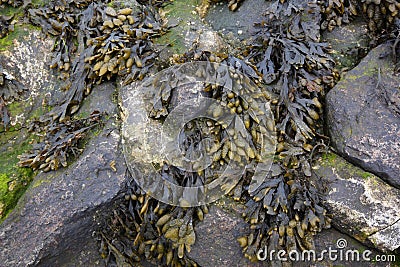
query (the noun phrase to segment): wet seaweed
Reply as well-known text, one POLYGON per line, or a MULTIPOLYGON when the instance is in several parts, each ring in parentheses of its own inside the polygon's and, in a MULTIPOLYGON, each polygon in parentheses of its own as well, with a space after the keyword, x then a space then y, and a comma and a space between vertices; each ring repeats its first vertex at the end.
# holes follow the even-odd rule
POLYGON ((29 167, 35 170, 41 170, 45 172, 58 169, 61 167, 65 167, 68 165, 68 161, 72 156, 76 158, 82 150, 79 146, 79 142, 83 140, 89 130, 98 125, 101 121, 102 114, 95 111, 88 118, 76 120, 70 120, 62 123, 54 122, 44 124, 39 121, 32 122, 30 126, 29 131, 33 132, 41 138, 41 141, 33 145, 33 149, 19 156, 20 162, 17 164, 21 167, 29 167))
POLYGON ((2 15, 0 15, 0 39, 5 37, 6 36, 7 36, 10 31, 14 31, 14 24, 12 24, 12 21, 14 16, 12 15, 8 16, 2 15))
POLYGON ((96 3, 89 1, 72 1, 68 3, 56 2, 42 8, 29 10, 30 19, 33 24, 41 26, 44 32, 56 36, 54 51, 55 55, 50 67, 57 68, 64 73, 62 77, 66 80, 64 88, 67 92, 65 98, 50 114, 52 118, 62 121, 77 111, 82 101, 91 91, 93 85, 119 77, 127 84, 133 81, 142 79, 153 65, 158 54, 152 42, 152 38, 163 34, 168 28, 156 10, 151 6, 135 6, 131 8, 125 8, 115 9, 103 3, 96 3))
MULTIPOLYGON (((244 124, 243 130, 237 126, 230 128, 210 120, 192 122, 182 134, 182 146, 189 152, 195 150, 196 142, 203 137, 199 133, 209 133, 216 142, 207 149, 212 157, 212 172, 216 172, 232 160, 246 167, 247 171, 238 175, 242 177, 238 185, 227 183, 224 191, 236 200, 245 202, 247 207, 245 218, 251 225, 251 234, 239 239, 245 254, 250 260, 256 260, 255 253, 266 244, 271 248, 296 249, 308 249, 313 247, 312 235, 330 225, 330 220, 326 215, 325 209, 320 206, 321 196, 309 180, 312 173, 309 157, 313 147, 322 133, 321 104, 325 89, 333 86, 337 78, 333 66, 333 62, 327 53, 327 44, 319 43, 319 23, 302 22, 300 14, 286 13, 281 15, 286 19, 287 30, 273 23, 263 22, 259 24, 259 31, 255 36, 254 44, 240 57, 217 55, 194 48, 183 56, 173 58, 178 63, 191 62, 196 60, 221 63, 227 66, 227 71, 220 71, 219 85, 204 84, 204 95, 223 102, 235 114, 239 115, 244 124), (256 114, 250 113, 248 103, 257 102, 272 104, 275 113, 280 142, 277 147, 278 161, 274 163, 271 171, 258 189, 251 191, 251 174, 254 170, 254 163, 258 161, 259 144, 257 143, 259 133, 267 130, 261 126, 256 114), (235 79, 240 79, 240 73, 244 73, 260 86, 262 93, 257 95, 246 92, 235 94, 232 89, 235 79), (245 136, 238 132, 248 133, 250 138, 233 138, 233 142, 226 141, 228 136, 245 136), (252 99, 244 98, 247 94, 252 99)), ((208 182, 206 170, 200 173, 183 171, 165 164, 160 172, 163 177, 183 186, 202 185, 208 182)), ((156 119, 165 117, 171 108, 170 88, 178 85, 174 83, 167 87, 152 85, 160 90, 154 99, 161 102, 156 104, 151 116, 156 119)), ((210 116, 217 117, 222 114, 218 107, 211 108, 210 116)), ((173 214, 166 217, 177 223, 181 221, 173 214)), ((199 75, 211 72, 207 69, 198 69, 199 75)), ((171 77, 167 80, 180 81, 179 77, 171 77)), ((281 14, 273 12, 272 20, 281 14)), ((178 255, 183 253, 175 250, 172 255, 178 255)), ((178 239, 170 239, 175 244, 178 239)), ((170 233, 176 233, 175 227, 170 233)), ((310 7, 314 12, 316 7, 310 7)), ((191 213, 190 209, 184 212, 191 213)))
MULTIPOLYGON (((274 106, 276 125, 278 133, 278 142, 276 150, 277 159, 274 163, 266 180, 255 192, 249 193, 244 190, 241 197, 246 203, 247 209, 244 217, 250 224, 251 233, 239 240, 245 254, 250 260, 257 260, 256 253, 266 245, 269 251, 283 249, 287 251, 309 249, 313 248, 313 235, 321 230, 330 226, 330 218, 326 216, 326 211, 321 205, 321 195, 312 183, 310 178, 312 174, 310 156, 314 147, 323 138, 322 105, 325 92, 334 86, 339 76, 329 55, 329 45, 319 42, 320 20, 316 19, 311 20, 310 17, 319 18, 319 9, 316 4, 308 3, 307 6, 296 5, 292 2, 276 1, 266 13, 265 19, 258 24, 252 44, 245 53, 247 60, 255 65, 266 86, 274 94, 279 96, 274 106)), ((249 187, 244 183, 243 188, 249 187)))
MULTIPOLYGON (((174 57, 175 64, 200 60, 226 64, 230 71, 221 76, 220 81, 224 86, 204 84, 204 94, 222 102, 243 120, 245 126, 242 130, 250 133, 252 139, 231 143, 225 141, 230 129, 208 120, 198 120, 187 125, 181 136, 181 145, 190 153, 195 150, 199 140, 205 137, 200 134, 209 133, 216 142, 207 150, 213 157, 213 171, 217 170, 231 160, 246 163, 247 172, 241 174, 241 181, 237 184, 226 187, 226 193, 246 205, 246 211, 243 215, 250 226, 250 234, 237 239, 246 257, 253 261, 257 261, 256 253, 266 245, 269 251, 283 249, 287 251, 313 249, 314 245, 313 236, 324 228, 329 228, 331 220, 322 204, 323 192, 318 191, 313 181, 312 160, 327 139, 324 135, 322 109, 326 92, 338 81, 339 75, 329 54, 329 45, 320 41, 320 32, 348 22, 361 6, 347 1, 322 1, 303 4, 301 1, 275 1, 257 27, 253 40, 243 55, 235 57, 228 55, 215 55, 207 51, 199 50, 195 47, 187 53, 174 57), (235 77, 235 70, 244 73, 262 88, 263 97, 262 101, 270 103, 274 112, 278 142, 276 149, 276 158, 264 182, 255 190, 250 190, 252 173, 251 160, 257 161, 257 119, 247 112, 246 101, 242 101, 243 94, 237 95, 229 90, 235 77), (246 152, 246 147, 250 147, 252 152, 246 152)), ((190 217, 193 224, 204 216, 203 209, 198 209, 196 217, 193 209, 171 208, 162 217, 158 217, 156 225, 165 227, 159 234, 159 244, 148 242, 148 247, 156 249, 161 244, 163 249, 170 248, 165 258, 161 257, 161 264, 179 264, 167 259, 186 259, 178 229, 187 222, 183 218, 190 217)), ((161 173, 165 178, 185 186, 203 184, 207 182, 204 173, 185 172, 166 164, 161 169, 161 173)), ((161 119, 168 115, 172 97, 169 89, 177 84, 171 84, 169 88, 157 87, 161 91, 154 97, 157 101, 151 117, 161 119)), ((147 245, 141 245, 145 248, 138 248, 147 259, 155 259, 146 249, 147 245)), ((392 33, 394 54, 398 49, 398 36, 392 33)), ((209 114, 217 118, 221 111, 217 107, 209 114)), ((145 227, 142 222, 137 229, 145 227)), ((377 25, 386 28, 388 24, 377 25)), ((380 4, 371 1, 367 4, 380 4)), ((370 26, 372 33, 376 31, 370 26)), ((198 71, 202 76, 203 70, 198 71)))
POLYGON ((0 63, 0 119, 5 129, 7 129, 11 122, 10 116, 11 115, 7 108, 7 104, 9 104, 15 101, 21 100, 27 90, 27 88, 14 77, 5 70, 0 63))
MULTIPOLYGON (((267 103, 267 96, 259 92, 251 91, 251 87, 245 84, 234 83, 238 81, 244 82, 240 76, 244 73, 260 83, 261 79, 257 74, 256 67, 245 63, 242 59, 231 56, 221 55, 215 55, 209 52, 195 49, 175 59, 180 62, 201 61, 218 62, 223 64, 222 68, 215 70, 211 64, 203 68, 199 68, 196 75, 205 75, 216 71, 219 80, 218 84, 203 84, 201 93, 205 96, 224 102, 230 114, 237 114, 244 123, 240 124, 225 125, 217 120, 224 113, 219 106, 210 106, 209 115, 215 119, 197 119, 186 124, 179 137, 179 144, 186 158, 198 158, 197 151, 199 151, 200 141, 210 137, 214 141, 206 146, 206 152, 212 158, 211 166, 201 171, 190 171, 182 170, 167 163, 160 167, 160 173, 163 178, 176 184, 187 187, 196 186, 203 186, 213 181, 231 161, 245 168, 254 169, 254 162, 260 160, 261 141, 260 134, 267 131, 265 124, 260 122, 261 111, 257 105, 267 103), (242 95, 234 94, 234 89, 242 91, 242 95), (234 87, 241 85, 240 89, 234 87), (253 112, 249 109, 251 105, 253 112)), ((191 261, 186 254, 195 240, 194 225, 197 221, 202 220, 207 210, 206 206, 191 208, 174 207, 163 204, 154 200, 136 188, 136 192, 140 192, 141 196, 126 196, 125 200, 130 202, 140 200, 140 206, 131 210, 141 211, 140 217, 150 216, 153 223, 148 222, 144 219, 140 220, 136 217, 136 231, 129 225, 125 230, 137 233, 141 232, 140 239, 146 236, 143 231, 153 231, 152 241, 147 238, 143 239, 141 243, 134 243, 134 250, 142 257, 149 261, 158 260, 158 264, 170 266, 197 266, 195 262, 191 261), (163 214, 153 214, 152 209, 157 205, 163 205, 163 214), (156 251, 159 247, 163 253, 156 251)), ((186 77, 168 77, 169 83, 158 84, 158 79, 148 85, 159 92, 154 96, 154 100, 163 99, 160 103, 156 104, 150 116, 156 119, 162 119, 175 105, 170 94, 175 92, 173 88, 179 87, 180 81, 184 81, 186 77)), ((116 231, 110 226, 102 234, 103 245, 111 241, 120 242, 124 239, 119 235, 113 238, 109 235, 116 231)), ((107 245, 103 254, 109 261, 111 252, 113 262, 123 262, 116 257, 122 257, 120 248, 115 253, 113 248, 107 245)), ((231 193, 237 183, 228 179, 223 184, 222 190, 226 193, 231 193)), ((197 196, 188 196, 184 194, 180 204, 184 206, 197 196)), ((132 263, 132 259, 128 259, 126 254, 123 261, 132 263)), ((129 204, 125 202, 125 207, 134 206, 139 204, 129 204)), ((140 240, 136 233, 131 239, 140 240)), ((234 175, 245 176, 245 171, 234 175)), ((241 190, 237 190, 236 194, 240 198, 241 190)))
POLYGON ((367 20, 370 34, 375 35, 379 35, 390 29, 393 24, 395 18, 399 16, 398 11, 399 13, 400 3, 396 0, 363 0, 359 1, 351 0, 347 1, 343 0, 331 0, 327 1, 319 1, 321 7, 321 11, 323 15, 323 21, 320 27, 324 30, 326 29, 330 31, 334 29, 334 27, 349 23, 354 16, 361 16, 367 20))
MULTIPOLYGON (((202 94, 219 101, 233 114, 238 115, 244 125, 225 125, 217 120, 200 119, 187 124, 181 134, 179 141, 188 158, 195 157, 202 139, 209 136, 215 141, 205 149, 212 159, 211 169, 197 172, 184 171, 166 163, 160 167, 160 173, 165 179, 182 186, 197 186, 209 183, 231 160, 246 168, 238 184, 226 182, 224 192, 246 205, 245 219, 250 225, 250 234, 238 239, 245 255, 251 260, 257 260, 256 253, 266 245, 270 249, 301 250, 313 248, 313 235, 330 225, 330 218, 321 204, 322 194, 312 182, 312 159, 324 142, 322 107, 325 93, 337 82, 339 75, 329 54, 329 45, 320 41, 320 32, 349 22, 352 17, 362 13, 369 21, 369 29, 376 34, 386 31, 396 19, 399 5, 395 0, 369 1, 350 1, 334 0, 313 2, 277 0, 273 2, 260 23, 256 25, 255 37, 242 55, 217 55, 194 48, 183 55, 174 57, 174 63, 201 61, 223 63, 222 69, 198 69, 199 76, 216 70, 220 85, 204 84, 202 94), (267 131, 276 132, 278 140, 274 163, 259 187, 251 191, 252 175, 260 158, 260 134, 267 131), (240 91, 236 94, 232 89, 236 81, 241 81, 243 73, 259 87, 261 93, 240 91), (274 124, 261 125, 258 104, 270 104, 276 118, 274 124), (248 108, 255 103, 254 112, 248 108)), ((21 155, 19 166, 45 171, 56 170, 67 165, 70 157, 81 153, 79 145, 88 131, 100 123, 100 114, 96 112, 86 119, 74 120, 73 115, 78 111, 83 100, 92 90, 95 84, 118 79, 124 84, 143 79, 157 62, 157 48, 151 40, 169 30, 156 8, 168 4, 168 1, 138 1, 141 5, 125 8, 89 1, 53 1, 44 7, 27 10, 31 23, 42 27, 44 32, 55 37, 54 56, 50 67, 59 70, 64 81, 65 96, 51 112, 31 125, 31 130, 41 135, 41 141, 29 152, 21 155)), ((188 255, 196 238, 194 227, 208 212, 207 206, 192 208, 177 207, 164 204, 150 197, 134 181, 131 173, 126 173, 127 184, 104 228, 99 233, 100 252, 108 266, 139 266, 143 259, 164 266, 198 266, 188 255)), ((7 88, 0 96, 0 115, 4 125, 8 124, 10 115, 6 107, 7 100, 16 98, 23 90, 3 70, 0 76, 0 89, 7 88)), ((156 102, 150 118, 163 120, 174 105, 170 88, 152 85, 159 90, 155 96, 156 102)), ((393 35, 393 53, 398 59, 399 35, 394 30, 393 35)), ((220 118, 222 111, 218 106, 212 106, 209 115, 215 119, 220 118)), ((242 1, 231 0, 228 5, 231 10, 236 10, 242 1)), ((199 11, 203 16, 212 1, 204 1, 199 11)), ((0 27, 7 27, 8 20, 0 21, 0 27)), ((172 88, 178 84, 168 84, 172 88)))
POLYGON ((162 203, 150 197, 144 193, 136 183, 130 173, 126 171, 126 188, 118 201, 118 206, 114 211, 112 216, 107 222, 107 226, 99 233, 100 249, 100 253, 106 262, 107 266, 140 266, 144 257, 147 262, 151 262, 163 266, 199 266, 189 258, 186 253, 195 242, 194 223, 194 219, 201 220, 208 211, 207 207, 202 207, 185 209, 180 207, 172 206, 162 203))

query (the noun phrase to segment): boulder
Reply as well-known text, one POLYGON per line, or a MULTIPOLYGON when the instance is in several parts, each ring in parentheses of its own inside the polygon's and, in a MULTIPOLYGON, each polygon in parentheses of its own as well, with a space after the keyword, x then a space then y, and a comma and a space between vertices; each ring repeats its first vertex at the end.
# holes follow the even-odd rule
POLYGON ((83 154, 73 163, 69 167, 53 172, 38 174, 13 211, 0 226, 0 262, 6 266, 29 266, 33 265, 52 266, 71 266, 71 262, 76 262, 72 265, 89 266, 101 266, 103 263, 97 251, 95 239, 92 235, 94 231, 98 230, 102 221, 114 203, 114 199, 123 186, 126 168, 124 159, 120 150, 120 135, 115 116, 117 110, 116 105, 112 100, 112 95, 116 87, 109 83, 93 88, 97 93, 89 96, 81 112, 96 110, 109 113, 109 118, 100 132, 92 132, 93 136, 86 145, 83 154))
POLYGON ((392 252, 396 250, 400 247, 400 190, 392 187, 373 174, 364 171, 358 167, 354 166, 335 154, 329 152, 314 168, 316 174, 327 186, 327 193, 324 201, 324 205, 333 218, 332 223, 339 230, 350 235, 361 242, 369 246, 375 247, 385 252, 392 252))
POLYGON ((366 170, 375 174, 393 186, 400 188, 400 91, 399 87, 400 78, 393 73, 392 50, 390 44, 383 44, 374 49, 361 61, 359 65, 344 75, 340 82, 326 96, 327 118, 327 124, 332 143, 338 153, 346 159, 366 170))

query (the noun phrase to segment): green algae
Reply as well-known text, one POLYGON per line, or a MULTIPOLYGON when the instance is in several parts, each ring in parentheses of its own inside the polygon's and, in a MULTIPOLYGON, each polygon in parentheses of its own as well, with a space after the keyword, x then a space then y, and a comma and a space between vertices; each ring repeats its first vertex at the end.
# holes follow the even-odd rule
POLYGON ((20 132, 16 131, 14 132, 5 132, 0 135, 0 141, 5 149, 0 152, 0 222, 4 219, 9 212, 14 208, 19 198, 25 191, 32 180, 34 173, 31 168, 20 168, 17 164, 19 160, 18 156, 29 149, 31 146, 32 139, 30 138, 25 139, 22 143, 18 143, 20 132))
POLYGON ((200 19, 198 15, 195 12, 195 7, 201 2, 198 0, 176 0, 171 3, 173 4, 167 5, 164 9, 165 14, 166 12, 166 17, 169 22, 177 20, 179 24, 175 27, 171 28, 168 32, 155 40, 155 43, 163 45, 171 45, 170 50, 173 53, 177 54, 181 54, 185 53, 188 49, 185 44, 185 36, 182 34, 189 31, 190 27, 189 23, 200 19))
POLYGON ((40 28, 35 26, 29 25, 22 25, 16 24, 14 27, 14 31, 10 32, 9 33, 8 35, 1 39, 0 40, 0 52, 3 52, 7 50, 14 45, 14 40, 20 40, 25 37, 29 35, 29 33, 33 31, 34 30, 40 30, 40 28))
POLYGON ((327 166, 333 168, 338 169, 347 173, 348 175, 345 177, 357 177, 365 179, 368 179, 374 177, 374 175, 361 169, 361 168, 355 166, 345 160, 334 153, 328 152, 329 153, 325 153, 322 157, 321 165, 323 166, 327 166))
POLYGON ((0 223, 7 216, 15 206, 17 204, 18 200, 26 190, 35 176, 35 172, 30 168, 22 168, 18 166, 19 159, 18 156, 30 150, 34 142, 38 140, 37 136, 26 131, 26 125, 32 118, 38 118, 49 110, 47 107, 32 108, 27 101, 15 101, 6 106, 13 120, 18 116, 22 116, 21 120, 17 122, 14 121, 14 125, 9 126, 8 130, 2 129, 0 133, 0 217, 0 223), (25 114, 29 114, 27 118, 22 117, 25 114))

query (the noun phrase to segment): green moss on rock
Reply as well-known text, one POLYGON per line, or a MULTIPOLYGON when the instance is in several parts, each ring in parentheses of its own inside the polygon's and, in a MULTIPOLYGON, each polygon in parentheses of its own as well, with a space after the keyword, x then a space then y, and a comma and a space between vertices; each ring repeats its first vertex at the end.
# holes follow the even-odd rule
MULTIPOLYGON (((23 194, 31 181, 34 173, 30 168, 20 168, 17 164, 19 160, 18 156, 27 150, 31 147, 29 139, 17 145, 17 143, 2 145, 7 149, 0 151, 0 222, 4 219, 9 212, 13 209, 21 195, 23 194)), ((18 135, 20 132, 14 132, 12 133, 2 134, 0 137, 1 143, 4 144, 4 140, 11 140, 17 137, 16 136, 11 138, 11 135, 18 135)))
POLYGON ((199 16, 195 11, 196 6, 200 4, 200 0, 175 0, 169 5, 164 8, 165 13, 167 18, 169 22, 179 22, 178 26, 170 29, 170 31, 159 38, 155 40, 156 43, 164 45, 171 45, 170 52, 177 54, 181 54, 187 51, 188 48, 185 45, 185 37, 183 33, 188 31, 191 26, 189 25, 191 22, 200 20, 199 16))
POLYGON ((365 179, 367 179, 373 177, 374 175, 359 168, 353 165, 345 160, 334 153, 330 152, 323 154, 323 156, 321 162, 321 166, 326 166, 337 169, 347 172, 347 177, 359 177, 365 179))
POLYGON ((25 37, 29 35, 29 33, 33 30, 40 30, 40 28, 35 26, 29 25, 22 25, 16 24, 14 27, 14 31, 10 32, 7 36, 1 39, 0 40, 0 52, 2 52, 8 50, 13 44, 14 40, 20 40, 25 37))

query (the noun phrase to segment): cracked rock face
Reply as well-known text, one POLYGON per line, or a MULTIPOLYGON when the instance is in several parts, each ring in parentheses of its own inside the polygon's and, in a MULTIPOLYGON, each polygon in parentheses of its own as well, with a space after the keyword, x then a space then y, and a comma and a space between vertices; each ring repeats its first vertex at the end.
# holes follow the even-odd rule
POLYGON ((400 188, 400 86, 400 77, 393 75, 393 65, 390 45, 382 45, 372 50, 359 65, 347 73, 343 79, 327 94, 327 125, 329 125, 329 132, 334 146, 343 157, 362 168, 375 174, 393 186, 400 188))
POLYGON ((364 244, 371 245, 378 248, 383 251, 394 251, 400 247, 400 190, 390 186, 379 178, 352 165, 334 154, 329 154, 326 159, 321 161, 320 165, 316 170, 317 175, 328 181, 329 186, 328 193, 324 202, 325 207, 333 214, 333 225, 337 228, 349 234, 364 244))

